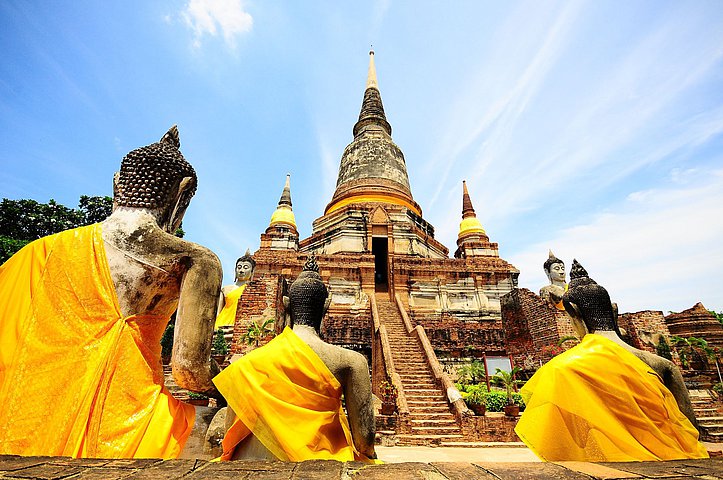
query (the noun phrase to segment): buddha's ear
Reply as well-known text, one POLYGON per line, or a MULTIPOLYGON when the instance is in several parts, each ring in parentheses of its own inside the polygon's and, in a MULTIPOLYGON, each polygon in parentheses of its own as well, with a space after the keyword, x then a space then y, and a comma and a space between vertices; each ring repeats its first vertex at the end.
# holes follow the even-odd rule
POLYGON ((329 296, 325 301, 322 315, 325 315, 328 310, 329 307, 331 302, 331 296, 329 296))
POLYGON ((183 217, 193 195, 194 191, 195 182, 193 177, 184 177, 180 182, 174 198, 171 212, 168 221, 166 232, 173 234, 179 228, 183 217))
POLYGON ((120 176, 120 172, 115 172, 113 178, 113 200, 112 211, 116 210, 118 206, 116 202, 117 197, 118 193, 118 185, 120 176))
POLYGON ((613 318, 616 324, 617 324, 619 309, 618 311, 618 306, 616 302, 612 302, 612 306, 613 318))
POLYGON ((290 302, 290 300, 288 296, 284 295, 282 298, 283 304, 285 309, 288 310, 290 302))

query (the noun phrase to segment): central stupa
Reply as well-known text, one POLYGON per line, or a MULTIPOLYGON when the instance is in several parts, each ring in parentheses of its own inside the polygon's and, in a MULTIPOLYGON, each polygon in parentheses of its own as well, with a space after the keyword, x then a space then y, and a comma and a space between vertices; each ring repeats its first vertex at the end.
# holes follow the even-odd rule
POLYGON ((318 254, 349 253, 372 253, 375 258, 375 283, 378 289, 385 289, 389 279, 388 262, 389 255, 410 255, 431 258, 446 258, 449 250, 434 239, 434 228, 422 218, 422 210, 412 195, 403 151, 392 140, 392 128, 386 117, 380 93, 372 50, 370 57, 366 87, 358 120, 353 127, 354 138, 342 153, 336 188, 331 200, 325 209, 323 216, 314 221, 312 236, 300 242, 300 251, 318 254))

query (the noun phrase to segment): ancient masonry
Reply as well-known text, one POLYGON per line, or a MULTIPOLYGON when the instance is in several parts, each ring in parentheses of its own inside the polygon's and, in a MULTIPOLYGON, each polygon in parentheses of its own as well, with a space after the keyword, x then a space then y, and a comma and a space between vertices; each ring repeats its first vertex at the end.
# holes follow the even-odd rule
POLYGON ((240 352, 238 339, 251 321, 272 318, 281 323, 284 317, 282 298, 285 288, 300 272, 308 254, 316 255, 322 277, 332 294, 332 303, 321 327, 324 340, 365 353, 373 369, 373 386, 375 391, 383 380, 399 385, 398 413, 401 420, 396 430, 407 434, 412 444, 416 435, 436 436, 439 441, 454 440, 460 432, 460 416, 465 404, 447 397, 448 382, 438 359, 475 355, 506 356, 500 299, 516 286, 519 270, 499 257, 497 244, 491 243, 475 213, 465 184, 463 195, 463 216, 454 258, 448 258, 449 250, 434 238, 434 227, 424 219, 421 206, 413 199, 403 152, 392 140, 392 128, 386 117, 377 80, 373 52, 370 52, 369 71, 360 114, 353 128, 353 140, 342 153, 336 189, 322 216, 314 221, 312 235, 300 241, 292 208, 289 178, 268 228, 261 236, 261 248, 253 254, 257 263, 254 278, 239 301, 233 349, 240 352), (403 350, 419 364, 413 369, 398 358, 396 369, 391 352, 403 350), (405 327, 399 320, 401 315, 410 323, 405 327), (423 380, 422 388, 414 384, 423 380))

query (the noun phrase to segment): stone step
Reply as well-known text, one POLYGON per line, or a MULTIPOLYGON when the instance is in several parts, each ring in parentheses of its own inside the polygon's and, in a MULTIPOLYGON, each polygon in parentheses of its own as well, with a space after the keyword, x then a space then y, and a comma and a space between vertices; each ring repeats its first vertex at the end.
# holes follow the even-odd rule
POLYGON ((437 404, 425 404, 421 405, 407 405, 410 409, 410 414, 417 413, 421 414, 434 413, 439 413, 437 414, 446 413, 450 413, 449 407, 447 405, 437 404))
POLYGON ((441 402, 446 401, 447 397, 439 392, 432 394, 423 395, 419 394, 406 394, 406 390, 405 393, 409 404, 410 401, 419 402, 441 402))
POLYGON ((448 419, 412 419, 411 422, 413 428, 422 426, 427 427, 446 427, 451 426, 456 428, 456 422, 454 418, 450 418, 448 419))
POLYGON ((398 435, 397 438, 398 442, 397 445, 403 445, 414 446, 434 444, 441 444, 444 442, 456 442, 463 441, 464 437, 460 434, 452 435, 447 435, 406 434, 402 435, 398 435))
POLYGON ((455 417, 451 413, 441 412, 425 413, 421 413, 410 411, 410 420, 413 421, 417 420, 422 421, 448 421, 456 424, 455 417))
POLYGON ((700 417, 698 418, 699 422, 699 424, 703 425, 708 424, 723 424, 723 416, 712 416, 710 417, 700 417))

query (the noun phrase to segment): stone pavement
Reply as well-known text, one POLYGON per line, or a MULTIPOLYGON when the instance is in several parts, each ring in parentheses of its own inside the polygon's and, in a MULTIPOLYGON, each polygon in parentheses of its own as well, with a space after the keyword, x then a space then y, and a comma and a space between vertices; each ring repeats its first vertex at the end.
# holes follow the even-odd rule
POLYGON ((72 459, 60 457, 34 457, 0 456, 0 479, 101 479, 105 480, 128 479, 182 479, 315 480, 346 480, 361 479, 396 480, 417 479, 421 480, 542 479, 574 480, 651 479, 723 479, 723 457, 701 460, 604 464, 595 464, 580 462, 547 463, 439 462, 426 463, 420 462, 394 463, 371 466, 356 462, 342 463, 334 461, 309 461, 298 463, 241 461, 213 463, 202 460, 128 460, 72 459))

